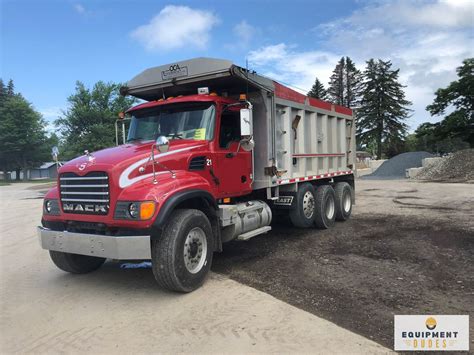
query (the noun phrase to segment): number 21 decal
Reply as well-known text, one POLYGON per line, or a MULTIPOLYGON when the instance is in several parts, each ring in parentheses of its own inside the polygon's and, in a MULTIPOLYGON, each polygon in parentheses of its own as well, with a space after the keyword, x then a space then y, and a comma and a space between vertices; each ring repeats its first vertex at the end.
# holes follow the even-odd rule
POLYGON ((211 166, 212 164, 212 160, 210 159, 206 159, 206 164, 207 166, 211 166))

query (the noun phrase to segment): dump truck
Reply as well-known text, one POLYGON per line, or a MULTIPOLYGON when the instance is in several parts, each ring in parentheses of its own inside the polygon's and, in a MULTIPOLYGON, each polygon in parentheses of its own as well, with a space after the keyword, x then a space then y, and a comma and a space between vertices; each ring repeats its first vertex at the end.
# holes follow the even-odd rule
POLYGON ((151 260, 153 274, 160 287, 179 292, 191 292, 202 285, 211 267, 213 253, 222 251, 224 243, 234 240, 245 241, 270 231, 272 219, 287 215, 295 228, 331 228, 336 221, 345 221, 350 217, 354 201, 355 124, 351 109, 306 96, 282 84, 226 60, 206 58, 196 58, 144 70, 120 89, 122 95, 129 95, 145 101, 125 111, 130 123, 126 141, 115 147, 85 154, 64 164, 59 170, 57 184, 44 197, 42 221, 37 231, 42 248, 48 250, 55 265, 68 273, 86 273, 98 269, 107 259, 124 260, 151 260))

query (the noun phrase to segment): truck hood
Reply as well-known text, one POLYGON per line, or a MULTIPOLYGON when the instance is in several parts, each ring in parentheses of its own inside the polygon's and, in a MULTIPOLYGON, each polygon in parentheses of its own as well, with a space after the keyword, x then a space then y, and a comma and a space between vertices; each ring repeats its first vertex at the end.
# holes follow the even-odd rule
MULTIPOLYGON (((120 188, 124 188, 148 177, 152 176, 152 165, 149 161, 151 150, 153 144, 152 140, 144 142, 130 143, 115 147, 109 148, 78 157, 68 162, 60 169, 59 173, 72 172, 80 176, 84 176, 93 171, 105 171, 109 173, 109 177, 116 181, 120 188), (142 167, 146 168, 143 172, 138 170, 142 167)), ((161 164, 155 164, 155 171, 159 173, 163 171, 167 171, 163 166, 173 170, 180 170, 186 167, 190 152, 196 150, 200 151, 209 144, 205 141, 185 140, 170 140, 169 152, 164 153, 160 153, 155 149, 155 159, 161 164)))

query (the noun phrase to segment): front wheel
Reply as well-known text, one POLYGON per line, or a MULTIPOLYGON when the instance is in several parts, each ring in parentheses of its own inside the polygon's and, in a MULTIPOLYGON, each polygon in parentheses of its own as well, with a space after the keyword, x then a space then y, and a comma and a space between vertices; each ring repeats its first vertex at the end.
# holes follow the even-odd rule
POLYGON ((163 288, 174 291, 181 292, 190 292, 200 287, 203 283, 211 267, 213 252, 213 246, 212 231, 210 223, 205 214, 199 210, 193 209, 184 209, 174 211, 162 234, 152 241, 152 267, 153 273, 158 284, 163 288))
POLYGON ((106 259, 104 258, 83 255, 54 251, 50 251, 50 256, 55 265, 60 269, 67 272, 77 274, 82 274, 91 272, 96 270, 102 266, 106 259))

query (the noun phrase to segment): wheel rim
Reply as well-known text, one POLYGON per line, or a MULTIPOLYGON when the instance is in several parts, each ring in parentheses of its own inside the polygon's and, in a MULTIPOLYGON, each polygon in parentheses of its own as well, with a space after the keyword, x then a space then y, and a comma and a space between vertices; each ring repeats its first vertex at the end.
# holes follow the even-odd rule
POLYGON ((344 195, 343 202, 343 206, 344 212, 348 213, 350 211, 351 207, 351 198, 350 194, 346 192, 344 195))
POLYGON ((188 234, 185 241, 184 248, 184 260, 186 268, 189 272, 194 274, 199 272, 205 264, 207 253, 207 241, 206 236, 204 232, 201 228, 197 227, 191 230, 188 234))
POLYGON ((303 212, 306 218, 310 218, 313 216, 315 207, 314 196, 312 192, 308 191, 304 194, 303 199, 303 212))
POLYGON ((326 216, 328 220, 331 220, 333 218, 335 210, 335 203, 333 198, 329 197, 328 198, 326 203, 325 212, 326 216))

